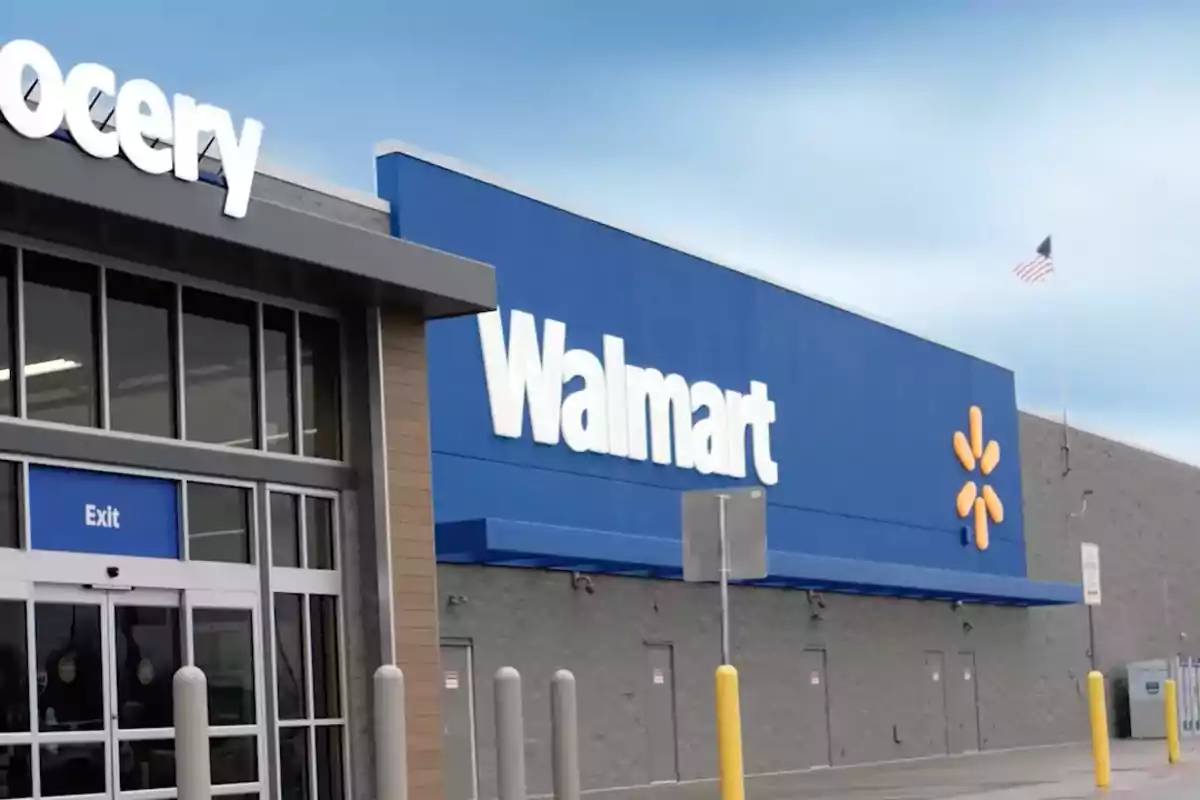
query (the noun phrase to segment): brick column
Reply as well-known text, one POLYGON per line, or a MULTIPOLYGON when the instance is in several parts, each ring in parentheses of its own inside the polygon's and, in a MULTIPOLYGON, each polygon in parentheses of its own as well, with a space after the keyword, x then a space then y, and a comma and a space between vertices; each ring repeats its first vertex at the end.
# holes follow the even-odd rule
POLYGON ((440 690, 440 646, 438 623, 437 577, 433 535, 427 377, 424 320, 402 311, 392 310, 383 313, 382 332, 383 381, 386 409, 386 428, 394 625, 398 664, 406 675, 409 787, 411 800, 442 800, 440 690))

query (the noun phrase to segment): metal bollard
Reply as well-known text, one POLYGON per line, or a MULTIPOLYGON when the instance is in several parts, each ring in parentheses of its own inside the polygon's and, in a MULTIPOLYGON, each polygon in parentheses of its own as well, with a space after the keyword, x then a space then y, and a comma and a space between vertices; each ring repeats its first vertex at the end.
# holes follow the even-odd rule
POLYGON ((722 800, 745 800, 744 773, 738 679, 738 673, 732 665, 722 665, 716 669, 716 715, 718 750, 720 796, 722 800))
POLYGON ((569 670, 558 670, 552 679, 551 688, 552 756, 553 792, 555 800, 580 800, 578 722, 575 678, 569 670))
POLYGON ((1168 764, 1177 764, 1180 760, 1180 735, 1178 713, 1178 706, 1176 681, 1172 679, 1167 679, 1164 686, 1164 712, 1168 750, 1168 764))
POLYGON ((1110 749, 1104 677, 1099 671, 1091 671, 1088 676, 1089 716, 1090 720, 1095 776, 1095 785, 1099 788, 1107 788, 1111 781, 1110 749))
POLYGON ((179 800, 211 800, 211 769, 208 730, 207 683, 205 675, 199 668, 192 666, 182 666, 173 676, 173 686, 176 772, 179 800))
POLYGON ((526 784, 524 750, 524 732, 520 674, 513 667, 501 667, 494 677, 498 800, 526 800, 526 784))
POLYGON ((377 798, 381 800, 407 800, 407 764, 405 694, 404 677, 401 669, 394 665, 382 665, 374 673, 375 757, 377 798))

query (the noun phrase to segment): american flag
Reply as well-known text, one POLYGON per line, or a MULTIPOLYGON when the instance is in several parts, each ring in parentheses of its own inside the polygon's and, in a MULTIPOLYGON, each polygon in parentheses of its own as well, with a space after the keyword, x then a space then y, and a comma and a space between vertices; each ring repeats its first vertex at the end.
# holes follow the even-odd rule
POLYGON ((1047 236, 1043 242, 1036 249, 1034 258, 1020 262, 1013 268, 1013 272, 1019 280, 1028 283, 1040 282, 1048 277, 1054 270, 1051 248, 1051 237, 1047 236))

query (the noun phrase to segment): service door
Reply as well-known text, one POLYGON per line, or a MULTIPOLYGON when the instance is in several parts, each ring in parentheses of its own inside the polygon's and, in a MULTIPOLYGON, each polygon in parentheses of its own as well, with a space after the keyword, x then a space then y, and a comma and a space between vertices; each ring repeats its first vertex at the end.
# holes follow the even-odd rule
POLYGON ((673 644, 647 644, 646 649, 646 696, 645 711, 650 780, 655 783, 679 781, 674 678, 673 669, 673 644))
POLYGON ((947 684, 950 752, 954 754, 980 751, 980 739, 976 666, 974 652, 964 651, 954 655, 954 660, 946 676, 947 684))
POLYGON ((921 736, 922 755, 944 755, 949 752, 946 692, 945 655, 939 651, 927 651, 924 659, 923 694, 921 736))
POLYGON ((475 726, 471 644, 459 642, 443 642, 441 648, 443 736, 443 771, 445 796, 446 800, 474 800, 477 796, 477 775, 475 745, 475 726))
POLYGON ((827 657, 825 649, 806 649, 801 654, 801 695, 800 699, 801 737, 798 746, 801 755, 800 766, 831 765, 831 753, 829 731, 829 698, 827 684, 827 657))

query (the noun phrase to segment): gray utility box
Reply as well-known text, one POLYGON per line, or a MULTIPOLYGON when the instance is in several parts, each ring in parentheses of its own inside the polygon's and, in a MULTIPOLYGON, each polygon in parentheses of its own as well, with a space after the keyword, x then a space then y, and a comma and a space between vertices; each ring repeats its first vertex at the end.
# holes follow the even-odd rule
POLYGON ((1129 707, 1130 735, 1132 739, 1165 739, 1165 682, 1170 677, 1167 660, 1152 660, 1127 664, 1129 707))

